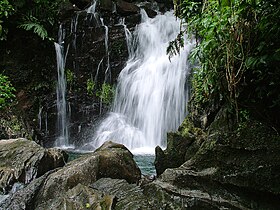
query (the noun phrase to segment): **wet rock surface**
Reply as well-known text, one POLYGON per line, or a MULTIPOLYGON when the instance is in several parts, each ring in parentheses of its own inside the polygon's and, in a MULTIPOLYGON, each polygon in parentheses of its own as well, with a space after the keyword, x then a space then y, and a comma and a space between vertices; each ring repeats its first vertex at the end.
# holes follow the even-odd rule
MULTIPOLYGON (((52 173, 46 180, 38 193, 36 200, 36 209, 43 209, 49 206, 60 206, 61 199, 64 200, 62 196, 68 193, 70 197, 71 192, 76 193, 76 190, 72 191, 68 191, 74 188, 79 184, 85 186, 89 186, 99 179, 103 177, 117 178, 126 180, 130 183, 135 183, 139 181, 141 177, 141 173, 140 170, 134 161, 132 155, 127 148, 122 145, 110 142, 107 142, 94 153, 86 155, 68 163, 66 166, 56 172, 52 173)), ((85 193, 89 193, 84 187, 85 193)))
POLYGON ((132 209, 155 209, 155 206, 151 205, 148 201, 148 197, 147 197, 143 194, 143 190, 138 186, 134 184, 130 184, 124 180, 117 179, 103 178, 93 184, 91 187, 103 193, 107 193, 114 196, 115 198, 115 204, 113 209, 119 210, 132 209))
POLYGON ((122 15, 123 15, 127 16, 125 15, 135 14, 139 13, 140 9, 139 7, 132 3, 127 2, 122 0, 117 0, 116 6, 117 8, 117 12, 122 15))
POLYGON ((50 205, 37 206, 36 209, 43 209, 41 210, 50 209, 50 210, 55 209, 89 209, 93 210, 100 209, 112 209, 114 200, 114 196, 106 194, 103 193, 87 186, 80 184, 79 184, 74 187, 68 190, 54 200, 54 202, 50 205))
MULTIPOLYGON (((279 187, 279 136, 275 135, 267 126, 254 122, 250 122, 236 133, 226 136, 219 133, 213 133, 203 140, 194 137, 185 149, 187 156, 181 155, 179 156, 186 159, 182 165, 176 168, 166 168, 163 173, 155 179, 141 178, 140 171, 133 159, 133 156, 125 146, 111 142, 106 142, 93 153, 84 155, 68 163, 64 167, 55 169, 45 173, 39 177, 35 177, 27 183, 8 195, 1 197, 0 209, 100 209, 149 209, 153 210, 160 209, 257 209, 271 210, 278 209, 280 204, 279 187), (188 147, 192 150, 188 154, 188 147), (265 143, 264 139, 270 140, 265 143), (196 145, 194 150, 192 144, 196 145)), ((200 131, 184 124, 176 135, 198 135, 200 131)), ((32 142, 30 148, 37 151, 38 145, 32 142)), ((19 139, 20 140, 10 140, 10 143, 28 141, 19 139)), ((7 145, 7 141, 0 141, 0 146, 7 145)), ((13 146, 23 148, 21 143, 13 146)), ((166 153, 166 158, 173 153, 166 153)), ((178 149, 178 144, 172 144, 178 149)), ((9 163, 13 163, 6 158, 9 163)))
POLYGON ((36 196, 43 184, 46 179, 53 171, 48 172, 42 176, 34 180, 24 188, 20 189, 12 194, 7 196, 1 203, 0 201, 0 209, 11 210, 13 210, 34 209, 35 201, 36 196))
POLYGON ((27 139, 19 138, 20 139, 1 140, 0 143, 0 193, 5 194, 10 190, 11 190, 14 183, 19 182, 25 184, 29 183, 36 178, 41 176, 45 173, 53 169, 64 166, 67 160, 67 154, 61 150, 55 149, 45 149, 40 146, 36 143, 27 139))
POLYGON ((156 155, 155 162, 155 166, 157 174, 158 175, 162 174, 167 168, 176 168, 182 165, 186 161, 190 159, 197 152, 201 145, 206 139, 206 134, 199 128, 194 127, 194 126, 187 117, 179 128, 177 132, 171 132, 167 133, 167 147, 164 151, 158 146, 155 150, 156 155))

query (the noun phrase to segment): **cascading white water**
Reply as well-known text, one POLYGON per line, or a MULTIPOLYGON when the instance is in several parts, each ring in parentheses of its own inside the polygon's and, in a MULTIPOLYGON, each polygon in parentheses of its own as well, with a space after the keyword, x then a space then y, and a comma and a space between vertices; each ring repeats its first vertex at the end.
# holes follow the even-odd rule
POLYGON ((108 46, 109 36, 109 31, 108 26, 105 25, 104 22, 103 18, 100 18, 101 23, 105 30, 105 49, 107 60, 107 66, 105 72, 105 82, 108 81, 110 81, 111 77, 110 66, 110 59, 108 46))
POLYGON ((121 18, 120 21, 119 25, 122 25, 124 28, 125 35, 126 37, 126 41, 128 49, 128 54, 130 59, 132 54, 133 49, 132 45, 131 47, 132 41, 132 35, 128 28, 127 27, 125 23, 125 18, 121 18))
POLYGON ((179 55, 172 57, 170 61, 166 51, 170 41, 174 40, 180 31, 180 23, 174 16, 172 12, 168 12, 163 15, 158 15, 153 19, 148 18, 147 14, 142 9, 142 23, 138 25, 134 33, 133 43, 128 44, 129 51, 131 54, 126 66, 119 75, 116 93, 112 111, 104 121, 99 126, 91 142, 85 146, 89 149, 96 149, 107 140, 111 140, 126 145, 133 153, 154 153, 154 148, 158 145, 162 147, 166 147, 166 132, 176 130, 186 115, 187 91, 186 79, 188 72, 188 66, 187 57, 193 43, 186 40, 184 48, 181 50, 179 55))
POLYGON ((96 12, 97 0, 93 0, 90 7, 87 9, 87 13, 96 14, 96 12))
POLYGON ((56 56, 57 60, 57 67, 58 79, 56 93, 57 91, 57 114, 58 112, 57 119, 57 129, 59 133, 59 135, 57 139, 56 138, 55 146, 58 147, 68 147, 69 145, 69 138, 68 127, 67 112, 66 91, 66 87, 65 68, 66 56, 64 53, 64 47, 63 43, 64 37, 62 25, 60 25, 59 30, 58 38, 58 43, 55 43, 56 56))

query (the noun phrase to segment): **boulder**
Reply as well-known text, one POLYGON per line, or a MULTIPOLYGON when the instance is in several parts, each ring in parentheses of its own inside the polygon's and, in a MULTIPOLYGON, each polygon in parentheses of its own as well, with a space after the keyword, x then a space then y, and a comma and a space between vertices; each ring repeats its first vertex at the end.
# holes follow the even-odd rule
POLYGON ((6 199, 1 202, 0 200, 0 209, 13 210, 32 209, 34 209, 34 204, 35 198, 37 194, 45 180, 53 171, 49 171, 42 176, 32 181, 25 187, 21 189, 20 189, 12 194, 6 196, 6 199))
MULTIPOLYGON (((198 209, 277 209, 280 204, 280 177, 279 173, 280 169, 280 138, 278 134, 270 128, 258 122, 253 121, 249 121, 243 124, 239 129, 231 133, 226 134, 219 132, 210 134, 200 143, 196 140, 186 148, 186 162, 179 167, 166 169, 157 180, 145 186, 144 192, 148 195, 155 195, 159 198, 160 202, 167 203, 173 203, 173 207, 180 204, 185 208, 190 207, 198 209), (177 195, 178 199, 172 198, 172 195, 177 195), (192 148, 192 144, 195 144, 194 149, 192 148)), ((179 132, 184 134, 184 129, 179 132)))
POLYGON ((280 174, 277 172, 280 171, 280 137, 274 130, 263 124, 255 121, 249 121, 243 124, 239 129, 234 132, 226 134, 216 133, 212 133, 199 149, 198 151, 190 160, 183 164, 183 167, 188 168, 192 168, 198 170, 202 170, 209 167, 215 167, 217 170, 209 178, 223 184, 228 184, 254 191, 258 191, 271 194, 280 195, 280 174))
POLYGON ((117 144, 110 141, 106 141, 99 149, 97 149, 95 153, 99 156, 99 168, 98 179, 104 177, 116 178, 120 179, 124 179, 129 183, 136 183, 140 180, 141 176, 141 172, 139 168, 134 161, 132 153, 123 145, 121 144, 117 144))
POLYGON ((158 13, 149 7, 148 6, 144 6, 144 10, 145 10, 149 18, 154 18, 157 14, 158 13))
POLYGON ((36 209, 48 210, 47 209, 51 210, 55 209, 59 210, 68 209, 87 209, 91 210, 106 209, 112 209, 114 202, 114 196, 102 193, 97 190, 81 184, 79 184, 74 187, 68 190, 56 199, 54 201, 50 206, 46 206, 37 208, 36 209))
POLYGON ((163 173, 165 169, 170 168, 177 168, 194 155, 206 137, 206 135, 200 128, 195 128, 187 117, 179 128, 177 132, 171 132, 167 133, 167 147, 164 151, 158 146, 156 147, 155 152, 156 155, 155 160, 155 165, 156 171, 158 176, 163 173))
POLYGON ((65 167, 50 175, 39 192, 36 201, 36 209, 44 209, 49 206, 57 206, 60 200, 66 200, 62 196, 68 192, 68 197, 72 193, 71 189, 75 188, 79 184, 85 186, 89 186, 102 177, 106 177, 124 179, 131 183, 137 183, 141 177, 141 173, 140 170, 134 161, 133 156, 125 146, 111 142, 105 142, 98 150, 91 154, 86 155, 68 163, 65 167))
MULTIPOLYGON (((134 184, 129 184, 127 181, 119 179, 103 178, 95 182, 91 187, 105 194, 109 194, 114 196, 115 198, 114 209, 117 210, 141 209, 160 209, 155 206, 151 205, 149 201, 149 198, 147 197, 143 194, 143 190, 138 186, 134 184)), ((150 199, 153 200, 153 197, 150 199)))
POLYGON ((117 0, 116 5, 117 12, 121 15, 126 16, 139 13, 140 12, 140 8, 134 4, 132 3, 127 2, 122 0, 117 0))
POLYGON ((34 179, 41 176, 47 172, 53 169, 64 166, 67 160, 67 154, 61 150, 55 149, 45 149, 40 146, 36 143, 22 138, 17 139, 3 140, 0 141, 0 193, 6 194, 12 187, 14 183, 19 182, 26 184, 30 183, 34 179))

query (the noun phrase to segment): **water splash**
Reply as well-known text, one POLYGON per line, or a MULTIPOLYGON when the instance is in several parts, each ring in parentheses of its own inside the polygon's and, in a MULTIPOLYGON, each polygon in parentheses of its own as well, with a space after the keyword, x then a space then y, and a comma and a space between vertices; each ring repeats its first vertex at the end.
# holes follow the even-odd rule
POLYGON ((188 74, 188 66, 187 57, 192 46, 191 42, 186 40, 184 48, 180 51, 179 55, 173 57, 170 61, 166 52, 169 42, 175 39, 180 30, 180 22, 173 16, 172 12, 168 12, 163 15, 157 15, 154 19, 150 19, 142 9, 142 23, 138 25, 134 33, 133 43, 128 46, 131 55, 125 67, 119 75, 117 89, 112 111, 104 121, 99 126, 92 140, 89 144, 85 145, 85 149, 95 149, 104 143, 105 141, 110 140, 121 143, 128 147, 132 152, 141 153, 154 153, 154 149, 158 144, 162 147, 166 147, 166 132, 176 130, 186 115, 187 93, 187 89, 186 78, 188 74))

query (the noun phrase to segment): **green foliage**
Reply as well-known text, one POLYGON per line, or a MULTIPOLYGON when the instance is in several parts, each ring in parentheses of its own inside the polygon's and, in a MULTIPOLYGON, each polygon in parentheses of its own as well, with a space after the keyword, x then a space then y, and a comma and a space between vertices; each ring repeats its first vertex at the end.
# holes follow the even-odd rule
POLYGON ((14 10, 13 6, 10 4, 8 0, 1 0, 0 5, 0 41, 6 39, 7 32, 8 32, 7 28, 2 26, 4 22, 8 19, 9 16, 13 14, 14 10))
POLYGON ((244 109, 240 109, 239 112, 240 120, 237 128, 238 134, 244 129, 250 120, 250 114, 248 110, 244 109))
POLYGON ((169 60, 173 55, 177 55, 175 54, 179 53, 180 47, 181 49, 184 45, 183 32, 181 31, 178 35, 175 40, 171 41, 168 47, 167 48, 167 52, 169 55, 169 60))
POLYGON ((51 30, 53 26, 58 14, 59 6, 65 0, 56 0, 52 1, 46 0, 35 0, 31 1, 27 0, 16 0, 8 2, 7 0, 3 0, 0 4, 0 38, 4 39, 3 33, 1 34, 1 22, 3 22, 2 17, 5 16, 5 31, 7 34, 7 29, 15 27, 21 28, 28 31, 31 31, 36 34, 43 39, 52 40, 47 30, 51 30))
POLYGON ((97 85, 96 84, 92 79, 88 79, 86 84, 87 94, 90 96, 94 96, 98 97, 101 101, 103 103, 109 105, 113 100, 115 92, 115 87, 107 83, 103 83, 101 86, 97 85))
MULTIPOLYGON (((279 1, 275 0, 260 1, 250 0, 183 0, 181 4, 176 4, 180 9, 177 13, 187 24, 187 31, 190 36, 196 35, 197 45, 191 53, 191 57, 194 62, 200 64, 193 69, 192 80, 192 101, 195 108, 202 108, 225 105, 230 113, 239 121, 239 110, 241 106, 255 106, 259 107, 260 102, 267 104, 263 108, 267 115, 273 116, 273 107, 279 107, 280 103, 279 86, 280 73, 279 69, 280 53, 279 39, 280 35, 280 5, 279 1)), ((170 48, 178 52, 178 43, 175 39, 175 44, 170 48)), ((182 31, 179 36, 183 36, 182 31)))
POLYGON ((0 75, 0 110, 1 110, 6 107, 10 105, 15 98, 15 96, 13 92, 15 91, 15 89, 12 85, 8 79, 8 77, 1 74, 0 75))
POLYGON ((73 72, 74 71, 69 70, 71 69, 66 69, 65 74, 66 72, 66 80, 68 87, 69 85, 70 90, 71 90, 73 85, 74 85, 75 76, 73 72))
POLYGON ((115 92, 115 88, 109 84, 105 83, 103 83, 101 89, 96 92, 96 96, 100 98, 102 102, 103 103, 107 104, 107 105, 111 103, 114 97, 115 92))
POLYGON ((30 23, 26 23, 19 25, 19 28, 22 28, 28 31, 30 30, 32 31, 44 40, 44 39, 48 37, 48 34, 46 29, 41 25, 35 22, 28 22, 30 23))
POLYGON ((92 79, 88 79, 87 82, 87 94, 91 96, 93 96, 94 95, 95 83, 92 79))

